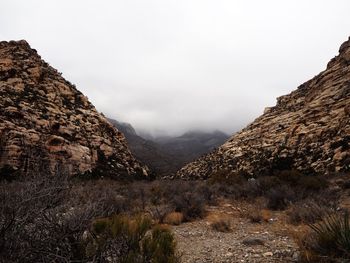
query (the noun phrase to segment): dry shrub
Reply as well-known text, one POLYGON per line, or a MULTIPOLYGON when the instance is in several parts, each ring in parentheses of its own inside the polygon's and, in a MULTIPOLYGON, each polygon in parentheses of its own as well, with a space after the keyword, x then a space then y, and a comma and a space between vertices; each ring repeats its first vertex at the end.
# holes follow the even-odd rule
POLYGON ((254 208, 256 209, 250 209, 247 213, 246 217, 250 220, 251 223, 258 223, 265 222, 269 222, 269 218, 270 220, 272 216, 271 211, 270 211, 266 209, 260 209, 254 208))
POLYGON ((167 214, 164 219, 163 221, 165 224, 172 225, 180 225, 183 221, 184 217, 182 213, 178 212, 172 212, 168 214, 167 214))
POLYGON ((219 170, 211 174, 211 176, 209 180, 207 181, 211 184, 220 183, 220 184, 233 185, 240 184, 246 181, 244 177, 241 173, 235 172, 229 171, 231 170, 227 170, 223 169, 225 170, 219 170))
POLYGON ((206 202, 202 195, 199 194, 195 192, 186 192, 182 195, 176 196, 172 201, 173 204, 176 212, 180 212, 183 213, 184 219, 185 221, 189 221, 193 220, 197 218, 203 218, 206 212, 205 207, 206 202))
POLYGON ((271 209, 272 210, 282 210, 286 209, 289 204, 295 199, 295 193, 293 189, 285 185, 283 185, 279 187, 271 190, 267 192, 266 196, 267 198, 267 208, 271 209))
POLYGON ((247 216, 251 223, 261 223, 263 220, 263 218, 260 210, 251 210, 247 215, 247 216))
POLYGON ((329 214, 334 210, 329 206, 323 205, 325 204, 318 203, 313 200, 309 200, 305 202, 302 201, 292 205, 290 209, 287 213, 288 217, 290 223, 295 225, 303 223, 306 224, 311 224, 316 222, 322 219, 325 215, 329 214))
POLYGON ((297 181, 299 187, 306 190, 311 191, 319 191, 326 188, 328 185, 328 183, 326 179, 320 176, 304 176, 300 178, 299 177, 298 183, 297 181))
POLYGON ((212 216, 208 219, 212 222, 210 224, 211 228, 217 231, 222 232, 230 232, 231 230, 231 221, 229 217, 225 215, 215 215, 213 216, 212 216))
POLYGON ((262 220, 266 222, 270 222, 268 221, 272 218, 272 214, 271 211, 270 211, 266 209, 262 209, 261 212, 262 220))

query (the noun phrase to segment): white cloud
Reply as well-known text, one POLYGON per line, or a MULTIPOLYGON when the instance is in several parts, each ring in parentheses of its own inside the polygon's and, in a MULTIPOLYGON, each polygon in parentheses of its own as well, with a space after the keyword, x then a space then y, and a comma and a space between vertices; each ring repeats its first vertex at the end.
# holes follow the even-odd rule
POLYGON ((285 0, 247 0, 121 0, 117 1, 55 0, 3 0, 0 12, 0 35, 4 40, 25 39, 52 65, 89 97, 98 109, 115 118, 132 123, 136 128, 177 133, 190 129, 220 129, 231 132, 240 128, 262 113, 264 107, 273 105, 276 97, 289 92, 325 68, 327 62, 336 54, 341 43, 348 38, 350 25, 350 2, 346 0, 329 1, 323 0, 285 0))

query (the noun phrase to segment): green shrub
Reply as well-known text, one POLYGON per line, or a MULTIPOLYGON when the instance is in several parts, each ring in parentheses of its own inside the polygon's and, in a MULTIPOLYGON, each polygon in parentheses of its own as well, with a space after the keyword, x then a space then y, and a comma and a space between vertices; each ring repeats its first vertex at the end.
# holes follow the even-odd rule
POLYGON ((96 238, 91 240, 89 248, 89 254, 93 254, 97 255, 102 251, 107 251, 111 244, 116 243, 113 248, 114 256, 109 255, 113 261, 124 263, 139 263, 150 262, 154 263, 179 262, 179 258, 175 253, 176 243, 173 235, 169 229, 159 225, 152 227, 152 222, 150 218, 145 216, 138 216, 131 218, 124 215, 115 215, 110 218, 100 219, 95 221, 92 226, 93 236, 96 238))
POLYGON ((316 224, 310 225, 312 232, 309 236, 305 241, 305 246, 307 250, 311 251, 314 261, 318 259, 320 263, 322 260, 327 260, 322 262, 348 262, 350 259, 350 225, 349 216, 348 212, 343 214, 336 214, 325 217, 323 220, 316 224))
POLYGON ((142 249, 146 262, 159 263, 173 263, 180 262, 179 258, 176 254, 176 243, 172 234, 170 230, 166 227, 161 225, 157 225, 152 229, 152 233, 144 239, 142 245, 142 249))

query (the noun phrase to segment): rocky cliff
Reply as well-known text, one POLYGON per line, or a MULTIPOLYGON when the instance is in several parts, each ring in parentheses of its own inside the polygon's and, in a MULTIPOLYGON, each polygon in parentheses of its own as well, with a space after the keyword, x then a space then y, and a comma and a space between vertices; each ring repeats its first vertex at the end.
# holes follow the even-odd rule
POLYGON ((247 174, 249 176, 256 176, 269 174, 276 170, 297 169, 306 174, 320 174, 349 172, 350 168, 350 37, 349 40, 342 44, 338 55, 329 62, 325 71, 300 86, 294 91, 287 95, 278 98, 276 106, 270 108, 266 108, 264 114, 240 132, 233 136, 217 150, 200 158, 196 161, 187 165, 177 173, 177 177, 188 178, 208 178, 214 172, 220 170, 228 170, 247 174))
POLYGON ((101 115, 82 93, 77 90, 74 85, 65 80, 59 72, 44 62, 34 49, 31 49, 27 42, 23 41, 0 42, 0 169, 25 175, 40 172, 55 173, 57 170, 71 174, 96 174, 117 177, 147 176, 147 169, 137 162, 128 149, 124 136, 101 115))

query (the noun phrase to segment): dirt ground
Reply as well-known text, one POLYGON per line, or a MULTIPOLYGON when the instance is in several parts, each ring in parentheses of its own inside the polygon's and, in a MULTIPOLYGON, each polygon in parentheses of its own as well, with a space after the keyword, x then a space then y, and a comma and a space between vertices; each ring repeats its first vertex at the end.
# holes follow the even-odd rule
POLYGON ((172 227, 176 237, 179 252, 182 256, 182 263, 207 263, 262 262, 297 262, 299 257, 298 248, 293 238, 293 231, 298 231, 297 227, 286 223, 286 216, 284 212, 276 212, 266 211, 265 220, 260 223, 252 223, 249 218, 249 214, 252 209, 258 209, 256 206, 242 203, 236 204, 226 202, 222 202, 217 206, 208 207, 208 214, 204 219, 192 222, 184 223, 178 226, 172 227), (212 228, 211 223, 218 218, 225 218, 229 221, 231 230, 228 232, 221 232, 212 228))

